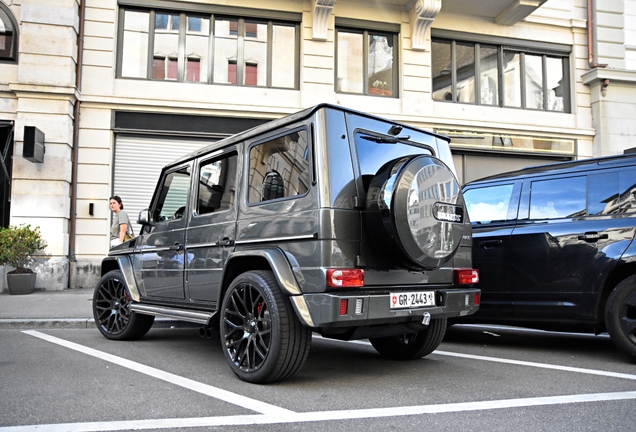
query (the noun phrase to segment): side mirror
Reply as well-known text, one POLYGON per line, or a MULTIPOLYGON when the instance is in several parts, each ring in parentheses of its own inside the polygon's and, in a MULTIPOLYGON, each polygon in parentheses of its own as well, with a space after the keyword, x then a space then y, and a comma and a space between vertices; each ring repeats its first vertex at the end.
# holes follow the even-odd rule
POLYGON ((138 218, 137 223, 143 225, 150 225, 149 209, 143 209, 139 214, 138 218))

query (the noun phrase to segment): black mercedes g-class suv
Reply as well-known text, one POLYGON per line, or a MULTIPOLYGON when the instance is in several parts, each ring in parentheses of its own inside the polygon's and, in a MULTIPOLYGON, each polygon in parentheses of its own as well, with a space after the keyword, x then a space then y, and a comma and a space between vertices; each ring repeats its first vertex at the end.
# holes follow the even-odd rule
POLYGON ((411 359, 428 355, 442 342, 448 318, 474 313, 479 307, 478 273, 471 265, 471 231, 446 138, 385 119, 331 105, 319 105, 224 139, 165 166, 148 210, 141 211, 139 222, 144 226, 139 236, 112 249, 102 264, 102 276, 94 293, 93 308, 96 325, 106 338, 119 340, 140 338, 150 329, 156 315, 218 328, 223 351, 233 372, 244 381, 263 383, 285 379, 299 370, 308 356, 312 332, 342 340, 368 338, 379 353, 392 359, 411 359))

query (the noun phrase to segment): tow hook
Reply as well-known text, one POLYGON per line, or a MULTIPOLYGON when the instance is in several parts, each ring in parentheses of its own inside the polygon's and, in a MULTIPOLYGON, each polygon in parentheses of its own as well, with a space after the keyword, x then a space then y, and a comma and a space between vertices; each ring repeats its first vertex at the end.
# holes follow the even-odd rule
POLYGON ((425 312, 423 316, 422 323, 423 325, 427 326, 430 324, 431 316, 429 312, 425 312))

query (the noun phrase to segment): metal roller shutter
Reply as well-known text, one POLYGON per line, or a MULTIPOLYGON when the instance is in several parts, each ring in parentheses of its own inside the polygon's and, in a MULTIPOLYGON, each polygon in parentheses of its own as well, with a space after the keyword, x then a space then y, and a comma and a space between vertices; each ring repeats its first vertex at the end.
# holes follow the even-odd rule
POLYGON ((136 236, 141 228, 136 222, 140 211, 149 207, 152 196, 162 168, 167 164, 187 154, 215 141, 214 139, 198 140, 191 139, 143 137, 119 134, 116 138, 114 168, 114 195, 120 196, 124 205, 124 209, 130 217, 136 236))

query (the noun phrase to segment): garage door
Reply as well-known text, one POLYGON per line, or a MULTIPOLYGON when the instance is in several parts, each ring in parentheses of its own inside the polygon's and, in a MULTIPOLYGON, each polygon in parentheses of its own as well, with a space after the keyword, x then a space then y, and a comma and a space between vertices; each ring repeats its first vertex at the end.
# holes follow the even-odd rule
POLYGON ((133 225, 135 234, 139 233, 140 227, 136 222, 140 211, 149 207, 161 170, 167 164, 187 154, 210 144, 217 140, 211 139, 199 140, 191 139, 187 140, 175 138, 160 138, 144 137, 118 134, 116 138, 114 168, 114 195, 120 196, 133 225))

